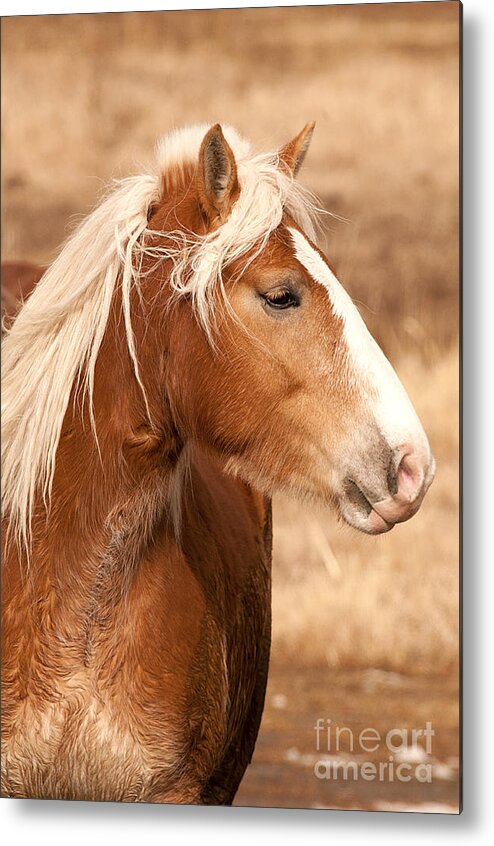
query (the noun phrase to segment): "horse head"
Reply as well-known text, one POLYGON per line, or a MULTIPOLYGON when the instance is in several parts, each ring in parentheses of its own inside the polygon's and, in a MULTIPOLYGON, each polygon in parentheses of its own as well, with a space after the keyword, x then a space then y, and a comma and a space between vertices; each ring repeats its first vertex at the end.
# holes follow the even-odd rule
MULTIPOLYGON (((186 187, 174 209, 182 230, 192 233, 170 275, 176 309, 170 323, 170 364, 167 388, 176 423, 185 440, 194 439, 221 456, 226 468, 269 496, 279 489, 335 506, 345 521, 367 533, 380 533, 411 517, 418 509, 434 475, 434 462, 426 435, 400 381, 315 242, 311 199, 294 181, 309 146, 314 124, 309 124, 274 157, 253 156, 235 132, 217 125, 206 131, 195 157, 178 177, 176 162, 165 147, 164 185, 182 181, 186 187)), ((158 203, 150 217, 149 230, 157 235, 149 254, 159 257, 161 233, 169 230, 170 205, 158 203)))

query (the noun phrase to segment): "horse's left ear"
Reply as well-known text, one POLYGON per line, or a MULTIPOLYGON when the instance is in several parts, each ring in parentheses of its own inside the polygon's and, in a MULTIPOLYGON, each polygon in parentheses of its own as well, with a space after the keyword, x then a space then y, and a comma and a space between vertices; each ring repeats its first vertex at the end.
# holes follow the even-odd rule
POLYGON ((206 134, 202 142, 199 154, 198 181, 198 191, 200 203, 211 223, 223 223, 229 215, 232 205, 238 196, 239 190, 235 157, 223 134, 221 126, 217 123, 206 134))
POLYGON ((315 122, 311 122, 306 124, 302 130, 295 138, 282 148, 279 154, 280 161, 287 166, 292 175, 296 176, 301 167, 304 160, 310 144, 315 126, 315 122))

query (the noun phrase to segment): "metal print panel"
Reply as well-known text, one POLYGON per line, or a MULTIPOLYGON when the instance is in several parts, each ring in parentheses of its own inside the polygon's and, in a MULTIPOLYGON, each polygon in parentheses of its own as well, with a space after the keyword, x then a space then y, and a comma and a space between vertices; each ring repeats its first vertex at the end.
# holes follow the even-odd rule
POLYGON ((3 499, 2 796, 53 799, 458 813, 460 809, 459 678, 459 346, 459 79, 461 6, 456 1, 368 5, 6 18, 2 22, 2 214, 3 250, 2 487, 3 499))

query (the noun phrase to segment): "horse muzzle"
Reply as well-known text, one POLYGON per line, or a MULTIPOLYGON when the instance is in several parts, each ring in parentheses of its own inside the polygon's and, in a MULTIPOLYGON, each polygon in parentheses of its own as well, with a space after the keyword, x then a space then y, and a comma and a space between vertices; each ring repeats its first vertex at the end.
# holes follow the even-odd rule
POLYGON ((396 524, 408 520, 418 511, 435 475, 435 461, 429 449, 428 455, 422 455, 416 452, 408 444, 394 450, 386 473, 386 477, 380 490, 370 490, 367 483, 350 477, 345 479, 339 502, 341 516, 348 523, 359 530, 369 534, 380 534, 390 531, 396 524))

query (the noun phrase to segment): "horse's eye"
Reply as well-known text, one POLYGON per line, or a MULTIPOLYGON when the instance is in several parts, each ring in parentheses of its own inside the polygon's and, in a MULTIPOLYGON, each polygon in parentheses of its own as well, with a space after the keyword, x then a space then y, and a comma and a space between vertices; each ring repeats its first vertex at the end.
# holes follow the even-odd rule
POLYGON ((298 306, 300 303, 298 297, 291 290, 286 287, 279 287, 262 295, 267 305, 275 309, 284 309, 298 306))

